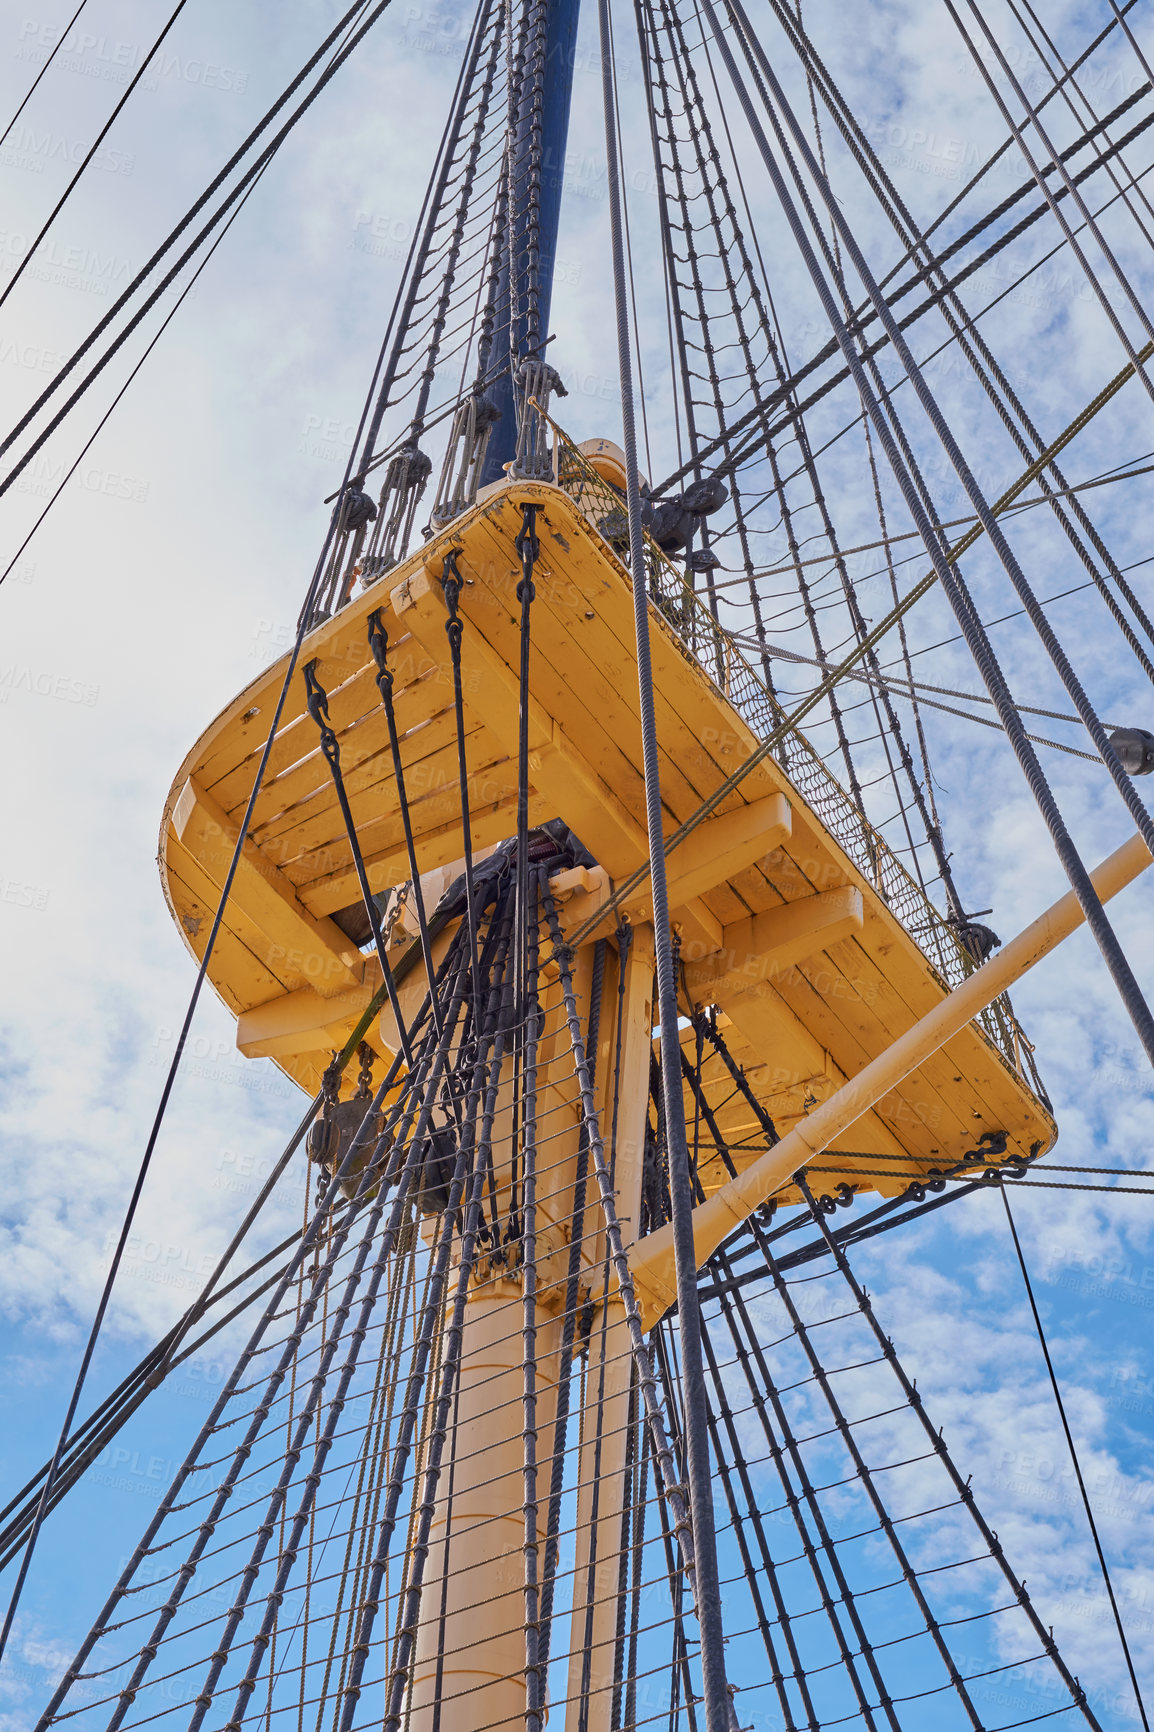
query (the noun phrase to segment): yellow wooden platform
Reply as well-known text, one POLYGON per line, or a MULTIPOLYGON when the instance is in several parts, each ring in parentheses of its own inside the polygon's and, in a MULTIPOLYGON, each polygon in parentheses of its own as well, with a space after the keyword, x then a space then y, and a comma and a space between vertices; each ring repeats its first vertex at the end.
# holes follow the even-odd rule
MULTIPOLYGON (((493 845, 515 831, 520 567, 513 548, 524 502, 540 504, 531 655, 531 823, 561 816, 601 864, 601 873, 571 875, 563 885, 567 927, 595 912, 611 886, 648 858, 629 575, 577 502, 550 484, 510 481, 309 635, 300 656, 210 970, 211 981, 238 1018, 238 1045, 249 1056, 268 1056, 312 1092, 333 1049, 344 1043, 380 981, 379 963, 341 930, 360 902, 346 837, 299 670, 313 658, 329 698, 358 832, 374 892, 406 880, 408 871, 385 721, 367 641, 367 615, 380 608, 388 627, 406 780, 422 873, 458 862, 462 853, 457 743, 440 572, 446 551, 459 549, 469 788, 474 847, 493 845)), ((671 903, 681 933, 684 994, 723 1013, 727 1041, 781 1131, 859 1069, 940 1000, 964 964, 953 937, 802 742, 792 756, 798 782, 767 758, 669 860, 671 903), (933 962, 895 915, 919 929, 933 962)), ((1049 1148, 1056 1127, 1018 1070, 1013 1034, 997 1043, 973 1023, 843 1138, 845 1148, 866 1153, 858 1186, 898 1192, 913 1171, 955 1163, 987 1133, 1004 1133, 1008 1155, 1049 1148)), ((211 725, 184 761, 165 808, 159 857, 167 897, 193 954, 202 953, 284 673, 284 660, 269 667, 211 725)), ((652 606, 653 669, 667 828, 682 823, 758 743, 747 719, 770 702, 747 669, 721 670, 734 701, 702 670, 660 608, 652 606)), ((758 1133, 750 1108, 729 1102, 720 1123, 735 1140, 758 1133)), ((705 1073, 718 1101, 730 1093, 715 1059, 705 1073)), ((369 1039, 383 1053, 388 1041, 379 1024, 369 1039)), ((645 918, 644 896, 630 910, 645 918)))

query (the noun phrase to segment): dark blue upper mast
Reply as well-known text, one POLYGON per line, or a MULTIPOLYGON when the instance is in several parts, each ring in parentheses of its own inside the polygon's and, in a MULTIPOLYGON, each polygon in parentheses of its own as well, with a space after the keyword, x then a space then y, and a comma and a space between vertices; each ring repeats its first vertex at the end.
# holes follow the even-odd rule
POLYGON ((563 182, 580 0, 541 0, 530 28, 515 132, 512 142, 513 164, 504 256, 498 285, 494 338, 488 371, 497 375, 487 393, 499 415, 489 440, 481 483, 498 480, 515 454, 517 442, 516 370, 520 361, 547 341, 563 182), (544 66, 537 64, 542 33, 544 66))

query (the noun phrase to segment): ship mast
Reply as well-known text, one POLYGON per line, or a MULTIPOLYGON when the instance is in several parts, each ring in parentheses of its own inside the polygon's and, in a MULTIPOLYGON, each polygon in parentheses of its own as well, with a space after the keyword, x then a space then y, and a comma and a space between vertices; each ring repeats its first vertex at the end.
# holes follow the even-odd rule
POLYGON ((4 1513, 3 1560, 26 1559, 44 1517, 205 1325, 245 1324, 230 1379, 38 1724, 102 1727, 417 1732, 861 1727, 987 1726, 989 1677, 1012 1666, 1033 1718, 1099 1727, 1095 1709, 993 1529, 853 1268, 852 1247, 981 1190, 1022 1183, 1058 1132, 1009 990, 1084 923, 1151 1053, 1154 1023, 1106 905, 1151 864, 1154 825, 1131 777, 1154 769, 1154 738, 1103 723, 1038 599, 1005 525, 1025 500, 1043 508, 1152 683, 1154 629, 1058 464, 1126 386, 1149 388, 1144 347, 1044 436, 1019 400, 960 292, 975 259, 1043 220, 1119 154, 1094 115, 1006 201, 973 178, 962 235, 919 228, 791 6, 771 0, 773 54, 740 0, 637 0, 634 15, 657 197, 651 224, 672 344, 668 377, 635 381, 671 405, 678 459, 663 482, 643 473, 632 387, 637 340, 610 9, 599 10, 622 422, 582 441, 565 431, 550 323, 578 22, 577 0, 479 0, 348 471, 302 608, 295 649, 242 691, 188 752, 164 810, 160 854, 167 898, 202 972, 235 1012, 240 1051, 277 1062, 313 1099, 278 1172, 309 1160, 302 1232, 242 1271, 236 1243, 189 1315, 4 1513), (937 810, 924 715, 958 691, 922 680, 908 632, 926 598, 962 643, 1069 881, 1069 892, 1005 945, 967 904, 937 810), (978 544, 1019 604, 1127 818, 1127 840, 1086 860, 1042 769, 1030 717, 1070 718, 1016 701, 961 563, 978 544), (906 331, 923 318, 955 345, 1004 431, 1005 475, 987 498, 906 331), (756 164, 823 330, 803 361, 782 321, 740 160, 756 164), (832 182, 832 133, 900 257, 877 272, 832 182), (843 437, 873 519, 857 545, 837 525, 843 437), (961 533, 927 480, 930 437, 966 495, 961 533), (807 92, 808 116, 779 68, 787 53, 807 92), (908 538, 922 563, 907 579, 894 552, 908 538))

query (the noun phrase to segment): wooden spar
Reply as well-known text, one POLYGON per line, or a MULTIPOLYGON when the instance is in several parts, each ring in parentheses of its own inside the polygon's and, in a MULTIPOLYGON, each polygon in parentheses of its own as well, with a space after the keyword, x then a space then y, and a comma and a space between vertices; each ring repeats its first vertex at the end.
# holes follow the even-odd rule
MULTIPOLYGON (((1080 926, 1085 919, 1074 891, 1070 891, 965 981, 953 993, 777 1143, 694 1210, 694 1248, 699 1268, 730 1234, 814 1156, 823 1151, 886 1094, 960 1032, 981 1011, 1080 926)), ((646 1329, 651 1328, 677 1299, 671 1228, 667 1225, 637 1242, 630 1253, 631 1270, 646 1329)), ((1151 865, 1151 855, 1140 836, 1133 836, 1090 875, 1102 902, 1112 898, 1151 865)))

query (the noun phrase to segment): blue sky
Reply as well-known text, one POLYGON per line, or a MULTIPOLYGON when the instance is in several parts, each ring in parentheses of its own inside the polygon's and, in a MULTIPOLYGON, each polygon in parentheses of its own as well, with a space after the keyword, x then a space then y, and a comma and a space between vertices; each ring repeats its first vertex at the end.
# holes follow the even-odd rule
MULTIPOLYGON (((0 760, 7 820, 0 835, 0 1161, 0 1309, 4 1318, 2 1481, 11 1486, 48 1453, 193 977, 155 875, 156 832, 165 793, 188 744, 226 700, 288 642, 397 280, 464 38, 460 7, 399 0, 292 139, 0 595, 0 760)), ((883 1318, 1107 1726, 1131 1725, 1120 1665, 999 1204, 982 1196, 877 1242, 857 1260, 883 1318)), ((0 313, 0 393, 10 422, 336 19, 332 4, 193 0, 152 83, 133 102, 54 230, 47 252, 0 313)), ((1143 1676, 1154 1684, 1154 1373, 1148 1353, 1154 1290, 1150 1200, 1042 1190, 1016 1201, 1018 1219, 1143 1676)), ((101 1393, 184 1306, 300 1112, 298 1095, 271 1067, 236 1055, 231 1018, 206 999, 172 1105, 90 1387, 101 1393)), ((220 1384, 219 1354, 156 1399, 44 1538, 0 1701, 5 1731, 21 1732, 220 1384)), ((876 4, 868 38, 849 41, 837 6, 807 6, 808 22, 916 216, 924 222, 958 188, 957 174, 1001 136, 984 90, 937 6, 876 4)), ((1058 1161, 1151 1168, 1149 1071, 1091 944, 1076 936, 1014 995, 1058 1109, 1058 1161)), ((1062 892, 1061 875, 1009 752, 998 734, 929 716, 946 833, 967 893, 1006 938, 1062 892)), ((579 46, 554 322, 554 359, 571 387, 562 418, 576 437, 619 433, 618 365, 610 348, 601 93, 590 9, 579 46)), ((90 0, 91 28, 53 72, 0 158, 0 271, 18 258, 156 25, 159 9, 134 0, 90 0)), ((998 352, 1047 432, 1060 427, 1122 363, 1117 344, 1084 284, 1057 271, 998 312, 998 352)), ((1151 726, 1154 706, 1084 593, 1054 604, 1053 616, 1109 719, 1151 726)), ((1097 767, 1051 753, 1045 759, 1080 846, 1095 861, 1124 839, 1128 825, 1097 767)), ((0 115, 15 107, 68 8, 26 0, 0 6, 0 115)), ((16 547, 108 399, 96 396, 1 507, 4 547, 16 547)), ((1150 450, 1150 402, 1131 383, 1113 415, 1076 446, 1068 467, 1077 480, 1150 450)), ((985 483, 1014 477, 1018 459, 959 373, 934 376, 985 483)), ((673 466, 656 269, 641 289, 645 386, 659 474, 673 466)), ((1146 481, 1100 494, 1092 509, 1122 564, 1149 558, 1146 481)), ((813 343, 821 319, 795 259, 775 254, 775 300, 795 358, 813 343)), ((997 638, 1022 701, 1069 708, 1035 645, 1012 621, 997 638)), ((1070 553, 1034 516, 1014 538, 1044 596, 1079 582, 1070 553)), ((626 103, 625 138, 639 256, 647 255, 653 210, 639 103, 626 103)), ((1154 987, 1149 885, 1139 883, 1115 903, 1116 919, 1146 988, 1154 987)), ((977 691, 976 675, 956 643, 921 657, 925 679, 977 691)), ((852 456, 832 456, 845 536, 868 517, 852 456)), ((1080 46, 1108 9, 1056 4, 1047 19, 1062 40, 1080 46)), ((983 554, 968 571, 986 618, 1007 611, 1005 579, 983 554)), ((1094 95, 1104 109, 1129 87, 1135 66, 1120 49, 1105 60, 1094 95)), ((270 1237, 300 1218, 302 1175, 296 1172, 267 1224, 270 1237)), ((872 211, 854 204, 871 257, 884 266, 894 246, 872 211)), ((920 646, 952 635, 937 599, 919 620, 920 646)), ((776 233, 766 187, 750 173, 753 210, 776 233)), ((1128 242, 1138 285, 1149 281, 1149 256, 1128 242)), ((831 146, 834 187, 855 185, 831 146)))

